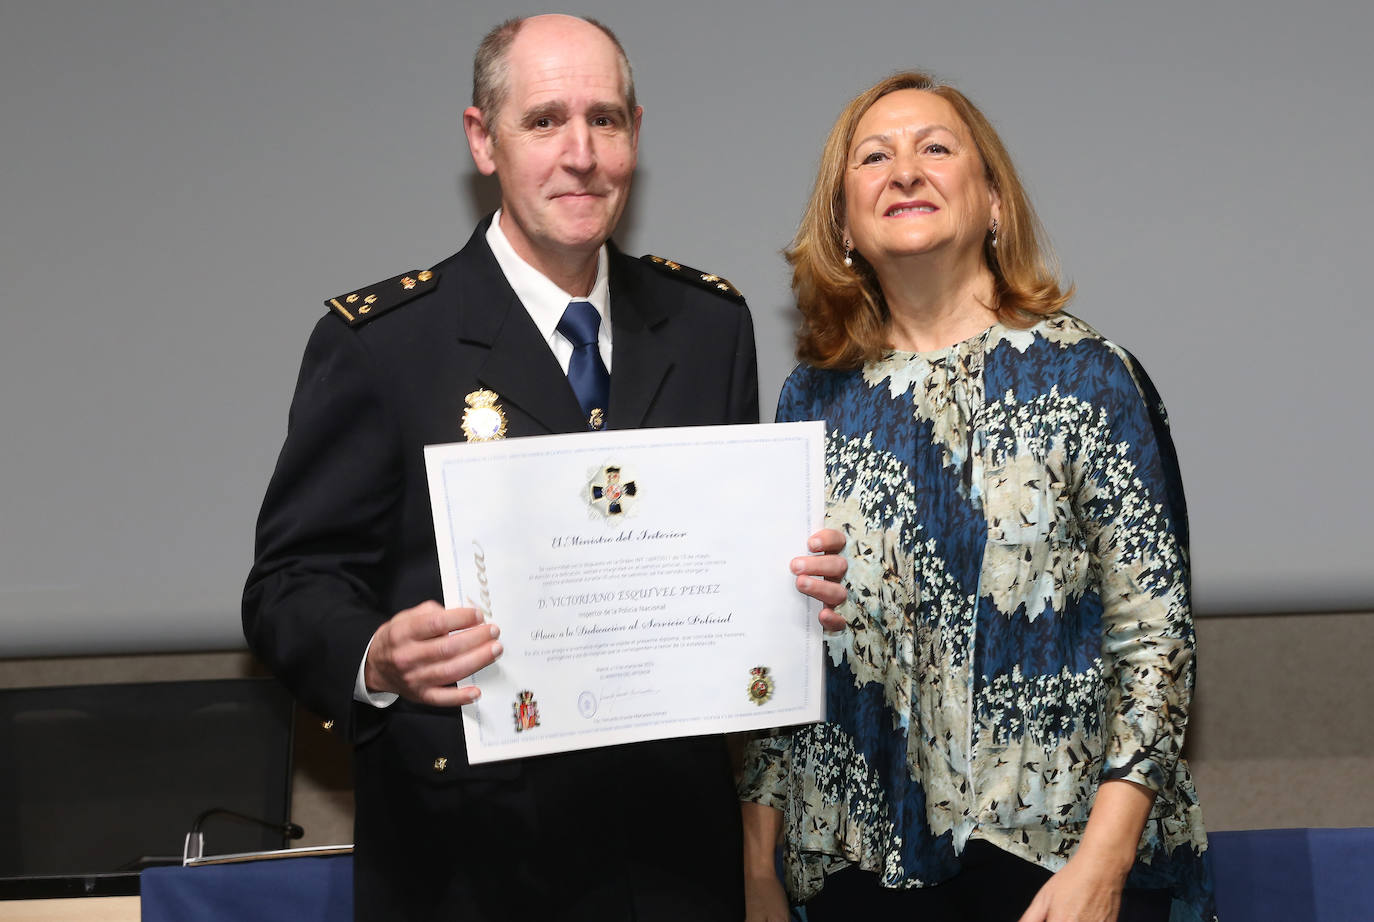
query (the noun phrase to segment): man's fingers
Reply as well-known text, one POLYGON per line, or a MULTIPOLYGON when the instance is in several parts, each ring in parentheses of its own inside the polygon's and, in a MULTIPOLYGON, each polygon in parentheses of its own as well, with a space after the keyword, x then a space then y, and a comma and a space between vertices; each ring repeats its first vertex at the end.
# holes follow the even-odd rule
POLYGON ((469 677, 495 660, 503 648, 497 639, 501 631, 495 624, 483 624, 424 642, 414 647, 415 655, 412 668, 407 671, 408 684, 420 687, 438 687, 451 685, 469 677))
POLYGON ((426 704, 437 707, 458 707, 473 703, 481 697, 481 691, 477 686, 467 685, 463 686, 447 686, 431 688, 426 691, 421 700, 426 704))
POLYGON ((436 602, 428 601, 413 608, 402 611, 392 619, 399 633, 398 638, 422 641, 426 639, 445 636, 451 632, 464 630, 482 622, 482 615, 477 609, 468 607, 445 609, 436 602))
POLYGON ((494 662, 502 653, 504 648, 497 638, 500 632, 495 625, 489 625, 490 634, 483 628, 476 628, 454 636, 473 635, 460 651, 453 653, 442 665, 442 679, 437 684, 452 684, 468 678, 494 662))
POLYGON ((410 699, 440 706, 449 706, 470 703, 480 694, 471 684, 462 689, 456 685, 492 663, 501 653, 498 626, 484 622, 481 613, 473 607, 446 609, 433 600, 398 613, 380 628, 369 651, 365 672, 367 687, 374 691, 394 691, 410 699))
POLYGON ((502 644, 493 639, 484 642, 480 645, 446 661, 432 674, 433 678, 425 682, 421 698, 425 703, 437 706, 457 706, 471 703, 481 696, 480 688, 469 683, 461 685, 477 672, 494 662, 503 652, 502 644))

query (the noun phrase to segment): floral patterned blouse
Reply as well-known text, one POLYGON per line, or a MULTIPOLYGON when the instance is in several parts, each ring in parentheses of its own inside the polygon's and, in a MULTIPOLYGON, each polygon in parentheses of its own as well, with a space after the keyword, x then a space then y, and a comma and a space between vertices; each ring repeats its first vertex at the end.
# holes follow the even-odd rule
POLYGON ((1180 756, 1194 676, 1186 509, 1163 406, 1149 379, 1130 355, 1069 314, 1057 314, 1024 331, 997 325, 962 343, 931 353, 894 352, 853 372, 797 367, 783 388, 777 420, 826 420, 827 520, 847 537, 847 630, 827 636, 828 721, 753 740, 746 753, 740 798, 784 811, 785 885, 796 901, 818 893, 826 874, 852 864, 879 874, 885 887, 933 885, 957 873, 957 856, 973 836, 1054 871, 1063 866, 1082 836, 1099 780, 1126 779, 1158 792, 1128 886, 1173 889, 1175 921, 1214 919, 1206 837, 1191 778, 1180 756))

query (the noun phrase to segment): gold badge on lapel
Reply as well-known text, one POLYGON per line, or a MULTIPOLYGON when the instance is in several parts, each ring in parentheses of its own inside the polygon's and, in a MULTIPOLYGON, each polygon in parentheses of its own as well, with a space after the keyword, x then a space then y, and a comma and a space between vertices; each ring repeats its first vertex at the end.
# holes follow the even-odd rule
POLYGON ((467 406, 463 413, 462 429, 467 441, 490 441, 504 438, 507 427, 507 420, 503 411, 497 402, 499 396, 492 391, 482 389, 466 394, 465 401, 467 406))

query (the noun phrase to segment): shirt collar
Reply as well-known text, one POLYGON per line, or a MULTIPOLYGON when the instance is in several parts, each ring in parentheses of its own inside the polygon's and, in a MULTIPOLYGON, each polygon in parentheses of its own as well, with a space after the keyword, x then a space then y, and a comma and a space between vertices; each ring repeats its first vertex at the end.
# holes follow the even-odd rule
POLYGON ((557 326, 569 302, 573 300, 588 300, 602 317, 598 337, 600 342, 609 343, 611 335, 609 303, 608 261, 607 247, 603 244, 599 249, 597 260, 597 275, 590 294, 585 298, 577 298, 564 291, 518 255, 500 228, 501 210, 494 214, 486 235, 486 240, 506 279, 547 342, 553 345, 557 326))

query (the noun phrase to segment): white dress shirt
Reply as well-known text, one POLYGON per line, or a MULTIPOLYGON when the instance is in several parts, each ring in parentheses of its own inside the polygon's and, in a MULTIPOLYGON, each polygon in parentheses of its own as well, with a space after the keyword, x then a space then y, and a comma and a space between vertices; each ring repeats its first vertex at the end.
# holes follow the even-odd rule
POLYGON ((569 302, 575 300, 586 300, 594 306, 601 318, 598 334, 598 347, 607 371, 611 372, 612 340, 609 299, 608 258, 607 249, 604 245, 599 249, 596 279, 588 296, 579 298, 564 291, 517 254, 500 228, 502 213, 498 209, 486 234, 487 242, 509 284, 546 341, 566 375, 574 347, 572 343, 557 332, 556 328, 569 302))
MULTIPOLYGON (((494 215, 486 235, 486 241, 511 288, 537 327, 566 376, 574 345, 556 330, 569 301, 584 300, 592 304, 601 317, 598 335, 598 348, 609 373, 611 367, 612 345, 611 336, 607 247, 603 244, 598 251, 596 279, 589 295, 579 298, 564 291, 518 255, 500 228, 502 213, 499 209, 494 215)), ((386 692, 370 692, 365 685, 365 666, 370 640, 356 677, 354 695, 355 700, 381 708, 388 707, 397 700, 397 694, 386 692)))

